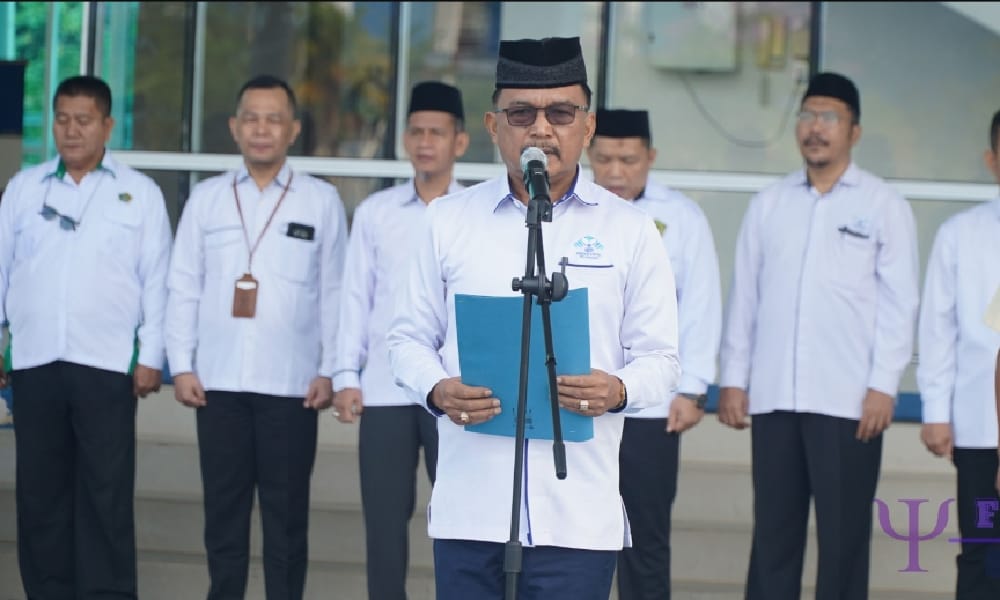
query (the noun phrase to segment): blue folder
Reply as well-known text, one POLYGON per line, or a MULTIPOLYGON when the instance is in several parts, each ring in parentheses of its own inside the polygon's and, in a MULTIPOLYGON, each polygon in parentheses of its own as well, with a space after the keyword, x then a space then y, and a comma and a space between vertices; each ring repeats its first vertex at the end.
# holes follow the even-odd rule
MULTIPOLYGON (((465 426, 467 430, 488 434, 515 437, 520 371, 522 318, 524 298, 520 296, 500 297, 455 294, 455 305, 458 351, 462 382, 467 385, 488 387, 501 402, 502 413, 483 423, 465 426)), ((587 288, 571 290, 564 299, 551 305, 552 332, 557 375, 584 375, 590 373, 589 321, 587 288)), ((547 373, 541 311, 536 302, 532 308, 525 436, 534 439, 553 439, 553 426, 547 373)), ((585 441, 593 438, 593 418, 560 409, 560 421, 563 439, 567 441, 585 441)))

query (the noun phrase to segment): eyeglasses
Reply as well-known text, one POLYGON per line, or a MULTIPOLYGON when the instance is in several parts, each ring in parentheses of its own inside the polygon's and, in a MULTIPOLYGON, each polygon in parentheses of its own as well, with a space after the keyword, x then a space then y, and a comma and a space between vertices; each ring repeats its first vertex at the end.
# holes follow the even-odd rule
POLYGON ((538 107, 527 105, 495 110, 494 113, 505 113, 509 126, 523 127, 530 126, 535 123, 539 111, 544 111, 547 121, 553 125, 568 125, 574 122, 578 110, 587 111, 588 107, 574 105, 570 103, 558 103, 543 107, 538 107))
POLYGON ((815 111, 803 110, 798 113, 797 118, 798 122, 802 124, 812 124, 818 120, 823 125, 834 125, 840 122, 841 117, 836 111, 815 111))
POLYGON ((75 231, 79 223, 79 222, 68 216, 61 214, 52 207, 44 203, 39 213, 46 221, 52 221, 58 217, 60 228, 67 231, 75 231))

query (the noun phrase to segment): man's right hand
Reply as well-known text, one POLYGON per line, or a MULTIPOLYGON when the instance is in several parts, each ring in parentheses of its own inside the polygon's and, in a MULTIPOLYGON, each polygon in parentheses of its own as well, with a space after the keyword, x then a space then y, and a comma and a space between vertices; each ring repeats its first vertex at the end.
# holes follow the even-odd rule
POLYGON ((357 388, 345 388, 335 393, 333 403, 334 410, 333 414, 340 423, 353 423, 356 416, 361 414, 363 410, 362 391, 357 388))
POLYGON ((482 423, 501 413, 500 400, 492 396, 492 391, 487 388, 479 386, 468 386, 461 383, 460 377, 454 377, 440 380, 431 391, 430 400, 433 405, 447 415, 453 423, 462 426, 472 424, 482 423))
POLYGON ((739 430, 745 429, 750 426, 748 415, 749 400, 747 392, 741 388, 729 387, 722 387, 720 390, 720 396, 717 414, 719 421, 726 425, 739 430))
POLYGON ((951 457, 953 446, 953 437, 952 428, 950 423, 926 423, 922 425, 920 436, 922 441, 930 452, 940 457, 951 457))
POLYGON ((173 382, 175 399, 182 404, 194 408, 202 407, 207 404, 204 390, 198 378, 194 373, 189 372, 173 375, 173 382))
POLYGON ((9 382, 9 379, 4 367, 4 357, 0 354, 0 389, 6 388, 9 382))

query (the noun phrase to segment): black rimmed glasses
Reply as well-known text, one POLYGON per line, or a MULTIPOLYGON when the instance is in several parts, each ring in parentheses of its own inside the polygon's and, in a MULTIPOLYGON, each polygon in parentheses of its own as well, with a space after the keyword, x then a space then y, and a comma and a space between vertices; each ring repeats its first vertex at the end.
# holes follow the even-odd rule
POLYGON ((46 221, 53 221, 58 217, 60 228, 67 231, 75 231, 79 223, 79 222, 68 216, 60 213, 55 209, 47 204, 43 203, 42 207, 39 213, 46 221))
POLYGON ((575 105, 571 103, 557 103, 542 107, 537 107, 529 105, 521 105, 495 110, 494 113, 505 113, 509 125, 519 127, 530 126, 535 123, 538 112, 543 111, 548 122, 553 125, 569 125, 575 121, 577 111, 587 111, 588 107, 575 105))

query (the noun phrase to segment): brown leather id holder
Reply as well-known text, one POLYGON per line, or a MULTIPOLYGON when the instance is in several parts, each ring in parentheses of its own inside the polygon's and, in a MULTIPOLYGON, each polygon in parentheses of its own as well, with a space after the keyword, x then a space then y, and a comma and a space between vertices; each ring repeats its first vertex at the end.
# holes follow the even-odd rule
POLYGON ((255 315, 258 287, 258 282, 250 273, 244 275, 235 282, 234 298, 232 312, 232 316, 238 318, 253 318, 255 315))

